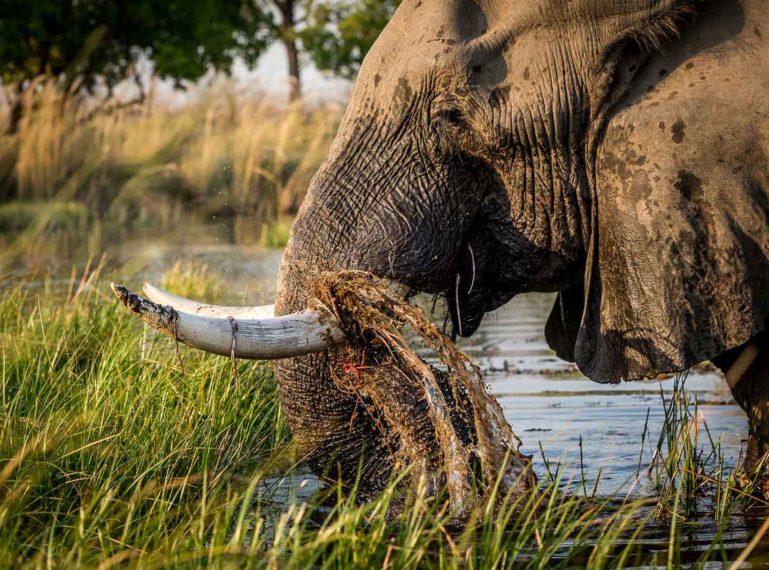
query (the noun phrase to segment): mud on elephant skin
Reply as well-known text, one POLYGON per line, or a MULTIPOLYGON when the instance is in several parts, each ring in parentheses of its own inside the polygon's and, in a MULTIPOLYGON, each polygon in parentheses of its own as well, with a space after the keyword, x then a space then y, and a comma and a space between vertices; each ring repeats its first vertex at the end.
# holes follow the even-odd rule
MULTIPOLYGON (((301 329, 298 317, 313 299, 313 283, 323 272, 364 271, 413 290, 444 295, 455 334, 472 335, 485 314, 520 293, 543 290, 560 293, 546 330, 549 344, 596 382, 636 380, 685 369, 744 345, 764 329, 769 310, 769 104, 769 14, 763 0, 405 0, 365 59, 339 132, 300 209, 281 268, 275 311, 291 322, 292 343, 301 329)), ((363 488, 378 489, 393 471, 393 456, 376 432, 376 414, 358 410, 356 399, 333 382, 329 352, 314 352, 296 342, 291 350, 281 350, 276 366, 282 402, 296 440, 308 450, 314 467, 353 482, 361 467, 363 488)), ((339 332, 322 318, 304 315, 303 320, 321 342, 339 332)), ((767 375, 746 374, 744 382, 769 383, 767 375)), ((414 426, 426 421, 424 411, 414 410, 414 426)), ((756 438, 769 430, 750 427, 756 438)), ((751 423, 769 421, 753 413, 751 423)))

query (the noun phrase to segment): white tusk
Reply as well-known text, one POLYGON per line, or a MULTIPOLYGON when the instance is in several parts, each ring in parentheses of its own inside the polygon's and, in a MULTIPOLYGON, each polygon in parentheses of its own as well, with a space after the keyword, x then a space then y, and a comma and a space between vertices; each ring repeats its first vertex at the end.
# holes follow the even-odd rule
MULTIPOLYGON (((347 341, 343 331, 327 317, 315 311, 308 310, 280 317, 264 318, 250 318, 218 316, 207 316, 187 312, 145 299, 123 287, 112 283, 111 288, 120 301, 149 325, 161 332, 191 346, 211 353, 248 359, 272 359, 287 358, 322 351, 347 341)), ((198 304, 184 299, 185 303, 198 304)))
POLYGON ((226 318, 233 317, 240 319, 257 319, 274 317, 274 305, 248 307, 224 306, 201 303, 175 295, 158 287, 145 283, 143 290, 145 297, 158 304, 172 306, 178 311, 205 316, 226 318))

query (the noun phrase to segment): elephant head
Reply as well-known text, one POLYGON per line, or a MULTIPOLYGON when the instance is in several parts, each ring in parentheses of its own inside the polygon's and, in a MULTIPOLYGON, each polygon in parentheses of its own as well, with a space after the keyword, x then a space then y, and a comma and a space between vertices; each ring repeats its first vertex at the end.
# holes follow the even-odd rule
MULTIPOLYGON (((592 137, 607 108, 620 73, 616 65, 622 54, 638 59, 670 30, 681 2, 548 1, 518 2, 412 0, 403 3, 364 62, 347 111, 328 158, 315 177, 298 216, 282 267, 276 308, 281 315, 305 308, 313 278, 320 271, 361 269, 418 291, 444 294, 455 334, 470 336, 486 314, 524 291, 565 291, 582 283, 593 230, 590 159, 592 137)), ((364 471, 374 486, 390 467, 385 450, 371 434, 376 430, 359 420, 360 434, 347 427, 356 401, 332 389, 325 356, 316 354, 277 363, 281 393, 295 434, 310 434, 309 448, 320 450, 319 459, 346 453, 349 473, 358 465, 362 440, 367 444, 364 471)))
MULTIPOLYGON (((273 326, 279 347, 241 347, 241 355, 280 357, 276 365, 282 402, 295 437, 316 470, 339 469, 343 480, 361 476, 364 488, 379 489, 392 469, 392 458, 371 414, 359 410, 355 397, 339 389, 332 380, 328 352, 317 352, 343 339, 338 330, 306 311, 315 278, 325 271, 362 270, 391 281, 402 290, 443 294, 456 335, 470 336, 485 315, 521 292, 535 291, 561 292, 547 335, 560 354, 573 359, 595 380, 617 380, 615 369, 638 377, 664 371, 669 361, 651 357, 635 368, 632 353, 608 341, 598 342, 604 332, 598 264, 601 235, 610 234, 596 208, 602 201, 596 183, 597 156, 607 118, 647 59, 675 32, 694 3, 681 0, 405 0, 364 61, 344 119, 325 162, 316 174, 296 220, 281 269, 275 311, 283 320, 273 326)), ((219 318, 217 337, 207 323, 188 323, 192 329, 185 339, 211 350, 229 355, 230 322, 219 318)), ((430 439, 430 430, 416 405, 413 428, 416 438, 430 439)), ((156 294, 154 298, 182 308, 179 301, 156 294)), ((233 313, 212 309, 214 318, 233 313)), ((250 329, 257 337, 261 324, 250 329)))

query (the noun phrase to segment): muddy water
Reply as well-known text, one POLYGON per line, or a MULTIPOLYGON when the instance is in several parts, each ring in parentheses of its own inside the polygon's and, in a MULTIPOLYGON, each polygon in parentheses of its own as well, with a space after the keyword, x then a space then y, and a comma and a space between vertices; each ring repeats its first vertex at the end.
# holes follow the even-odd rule
MULTIPOLYGON (((587 379, 575 367, 556 358, 546 345, 543 329, 553 301, 552 295, 531 294, 521 296, 493 314, 487 315, 476 337, 465 343, 465 349, 483 368, 487 382, 505 410, 508 420, 522 439, 526 453, 533 454, 540 473, 544 465, 539 447, 540 442, 548 460, 578 468, 580 460, 579 440, 581 435, 585 474, 590 483, 601 469, 598 491, 604 495, 624 494, 637 471, 640 457, 643 470, 651 460, 650 443, 656 443, 664 418, 662 398, 670 399, 674 380, 603 385, 587 379), (649 412, 647 444, 641 455, 641 441, 649 412)), ((747 433, 747 419, 734 403, 721 376, 707 366, 690 372, 685 385, 688 392, 697 398, 700 417, 706 422, 714 439, 721 438, 725 458, 730 465, 736 460, 747 433)), ((641 477, 640 492, 652 492, 648 481, 641 477)))

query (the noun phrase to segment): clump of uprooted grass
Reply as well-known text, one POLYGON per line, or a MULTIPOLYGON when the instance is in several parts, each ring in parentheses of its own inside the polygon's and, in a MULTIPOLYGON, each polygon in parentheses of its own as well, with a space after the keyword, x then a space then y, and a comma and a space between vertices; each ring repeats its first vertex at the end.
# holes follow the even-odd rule
POLYGON ((343 349, 342 359, 331 355, 333 377, 340 387, 377 409, 385 419, 381 428, 388 438, 396 435, 399 442, 397 460, 411 466, 416 482, 433 489, 442 481, 446 483, 451 509, 459 519, 464 519, 475 504, 489 501, 486 491, 498 478, 503 493, 527 490, 537 485, 530 459, 519 452, 520 442, 505 418, 502 408, 483 383, 480 371, 422 311, 394 293, 386 283, 365 271, 324 272, 314 285, 318 306, 331 312, 352 342, 352 347, 343 349), (411 346, 418 338, 434 351, 447 372, 431 367, 422 360, 411 346), (336 361, 358 363, 354 380, 350 382, 333 370, 340 366, 336 361), (426 414, 431 426, 429 442, 413 431, 426 414), (482 474, 479 488, 473 488, 473 464, 478 465, 482 474), (408 341, 402 332, 408 325, 415 333, 408 341), (423 402, 427 412, 416 411, 414 401, 423 402), (440 382, 442 376, 445 380, 445 389, 440 382))
MULTIPOLYGON (((659 528, 656 499, 587 498, 564 491, 569 471, 563 468, 532 491, 502 497, 498 481, 491 492, 497 495, 458 529, 442 498, 394 479, 383 493, 366 502, 357 501, 355 490, 343 492, 332 485, 307 502, 290 495, 277 501, 274 495, 275 476, 299 479, 286 447, 288 440, 269 365, 237 362, 240 386, 237 390, 230 361, 175 347, 167 338, 153 336, 113 299, 98 269, 73 279, 63 294, 55 286, 32 290, 21 285, 0 288, 0 567, 110 567, 123 564, 145 567, 409 567, 474 568, 577 566, 597 568, 724 560, 723 533, 714 533, 712 546, 682 554, 684 515, 681 499, 668 512, 674 524, 659 528)), ((201 268, 179 265, 164 280, 181 294, 215 296, 220 285, 201 268)), ((724 489, 725 500, 736 495, 724 489)))

